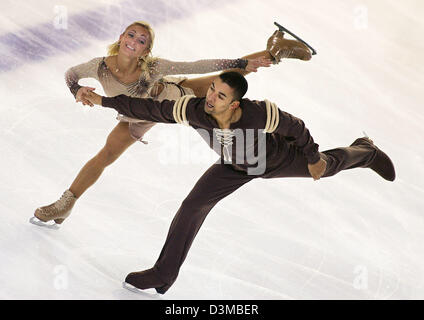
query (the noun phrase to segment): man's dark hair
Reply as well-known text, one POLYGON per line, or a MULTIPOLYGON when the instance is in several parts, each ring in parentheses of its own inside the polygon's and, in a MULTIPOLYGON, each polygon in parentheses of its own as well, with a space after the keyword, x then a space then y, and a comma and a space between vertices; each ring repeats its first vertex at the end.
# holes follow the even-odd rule
POLYGON ((231 71, 227 72, 224 72, 219 75, 220 79, 234 90, 234 96, 233 101, 240 101, 247 91, 248 89, 248 85, 247 81, 244 76, 237 72, 231 71))

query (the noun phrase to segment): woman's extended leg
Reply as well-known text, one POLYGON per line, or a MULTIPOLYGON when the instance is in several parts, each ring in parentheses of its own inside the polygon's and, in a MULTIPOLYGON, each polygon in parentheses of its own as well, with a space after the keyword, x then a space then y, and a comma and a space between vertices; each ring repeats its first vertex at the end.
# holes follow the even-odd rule
MULTIPOLYGON (((261 57, 272 60, 277 65, 282 58, 293 58, 307 61, 311 59, 311 52, 304 44, 296 40, 285 39, 284 34, 280 31, 275 31, 272 36, 268 39, 267 43, 266 50, 244 56, 243 59, 255 59, 261 57)), ((185 87, 192 89, 195 95, 199 97, 202 97, 206 96, 207 91, 211 83, 215 79, 216 75, 207 76, 191 79, 187 79, 180 84, 185 87)), ((245 76, 251 72, 240 69, 231 69, 232 71, 236 71, 245 76)))
MULTIPOLYGON (((86 190, 96 182, 106 167, 112 163, 131 145, 137 140, 132 136, 129 123, 125 122, 119 122, 111 132, 107 138, 105 146, 99 151, 97 155, 88 161, 80 171, 75 179, 69 189, 65 191, 61 198, 52 204, 36 209, 34 215, 39 221, 34 223, 43 225, 43 223, 53 220, 60 225, 69 215, 76 201, 86 190)), ((154 125, 153 123, 143 123, 138 129, 137 133, 140 137, 154 125)))
POLYGON ((129 130, 129 123, 125 122, 119 122, 111 132, 107 138, 105 146, 99 151, 97 155, 88 161, 80 171, 75 179, 69 189, 74 195, 77 199, 91 186, 96 182, 106 167, 111 164, 130 146, 136 141, 131 136, 129 130))

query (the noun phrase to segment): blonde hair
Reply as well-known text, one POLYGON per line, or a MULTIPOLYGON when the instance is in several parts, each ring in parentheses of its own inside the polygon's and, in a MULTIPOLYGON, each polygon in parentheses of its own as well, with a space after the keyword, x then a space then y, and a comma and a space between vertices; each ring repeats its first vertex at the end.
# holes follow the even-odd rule
MULTIPOLYGON (((148 71, 149 67, 151 66, 153 62, 155 62, 157 58, 153 57, 151 52, 152 50, 155 37, 154 31, 150 25, 146 22, 142 21, 136 21, 128 26, 123 33, 124 33, 131 27, 136 25, 145 28, 148 32, 150 36, 149 44, 147 48, 149 52, 146 56, 142 57, 139 57, 139 65, 142 71, 148 71)), ((108 54, 109 56, 113 56, 118 55, 119 50, 120 46, 120 42, 119 40, 114 43, 108 46, 108 54)))

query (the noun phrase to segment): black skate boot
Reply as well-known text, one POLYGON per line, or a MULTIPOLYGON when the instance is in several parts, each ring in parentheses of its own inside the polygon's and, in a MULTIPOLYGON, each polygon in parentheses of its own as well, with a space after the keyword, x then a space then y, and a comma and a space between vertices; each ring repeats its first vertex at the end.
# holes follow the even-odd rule
POLYGON ((147 289, 154 288, 157 293, 163 294, 172 286, 165 283, 157 276, 156 272, 152 269, 142 271, 138 272, 133 272, 127 275, 124 284, 123 282, 123 287, 129 290, 137 293, 141 293, 142 291, 147 289))
POLYGON ((367 166, 374 171, 386 180, 390 181, 394 181, 396 176, 394 166, 391 160, 388 155, 378 148, 369 137, 362 137, 364 138, 359 138, 354 141, 351 146, 366 145, 371 146, 377 150, 376 154, 372 162, 367 166))

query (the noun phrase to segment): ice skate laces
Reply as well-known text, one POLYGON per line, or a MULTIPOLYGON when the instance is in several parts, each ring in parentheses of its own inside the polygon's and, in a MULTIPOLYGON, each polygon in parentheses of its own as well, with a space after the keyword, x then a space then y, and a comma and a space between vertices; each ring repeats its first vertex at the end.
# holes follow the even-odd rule
POLYGON ((69 208, 72 203, 74 197, 72 193, 68 190, 66 190, 58 201, 55 202, 54 206, 59 212, 69 208))
POLYGON ((293 48, 289 48, 291 49, 287 49, 283 50, 283 52, 281 56, 281 58, 289 58, 293 56, 294 50, 293 48))

